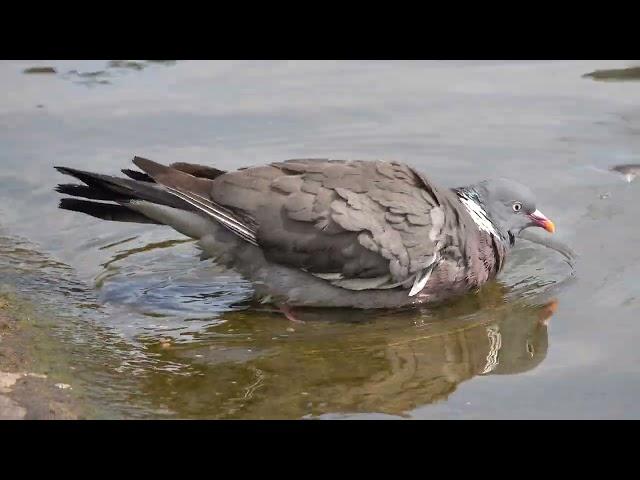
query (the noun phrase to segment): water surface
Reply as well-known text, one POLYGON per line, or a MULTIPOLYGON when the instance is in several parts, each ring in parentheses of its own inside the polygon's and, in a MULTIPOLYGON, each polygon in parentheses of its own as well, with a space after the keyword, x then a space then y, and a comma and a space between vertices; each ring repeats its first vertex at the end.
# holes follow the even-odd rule
POLYGON ((417 62, 107 61, 0 61, 0 66, 0 224, 0 288, 10 290, 37 307, 42 315, 39 325, 60 345, 50 362, 71 378, 75 394, 100 418, 639 418, 640 354, 634 341, 640 336, 640 181, 628 182, 610 167, 640 163, 640 82, 626 74, 623 81, 604 81, 600 71, 622 71, 638 66, 636 61, 417 62), (57 209, 56 183, 68 181, 51 168, 60 165, 117 174, 135 154, 164 162, 200 162, 227 169, 290 158, 315 157, 405 160, 442 185, 457 186, 500 175, 526 182, 537 192, 540 209, 557 224, 556 237, 581 255, 574 269, 557 253, 525 241, 520 241, 499 281, 456 302, 429 310, 388 312, 306 311, 304 325, 293 325, 276 313, 250 307, 251 285, 232 272, 199 260, 195 243, 168 228, 107 222, 57 209))

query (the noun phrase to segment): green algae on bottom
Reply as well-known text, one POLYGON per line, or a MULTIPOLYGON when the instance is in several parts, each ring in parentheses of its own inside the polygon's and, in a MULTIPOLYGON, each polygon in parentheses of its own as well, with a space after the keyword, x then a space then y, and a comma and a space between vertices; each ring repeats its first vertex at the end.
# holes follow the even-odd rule
MULTIPOLYGON (((82 409, 70 389, 62 389, 56 386, 62 378, 66 378, 61 369, 50 367, 51 362, 47 357, 57 351, 55 341, 40 329, 36 328, 33 320, 36 314, 33 308, 13 294, 8 293, 0 285, 0 419, 76 419, 83 418, 82 409)), ((58 358, 55 363, 60 365, 65 362, 58 358)))

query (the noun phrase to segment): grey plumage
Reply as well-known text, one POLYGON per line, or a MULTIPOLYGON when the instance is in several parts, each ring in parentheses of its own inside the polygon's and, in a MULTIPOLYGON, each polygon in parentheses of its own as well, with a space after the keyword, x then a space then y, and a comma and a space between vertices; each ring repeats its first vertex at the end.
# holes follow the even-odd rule
POLYGON ((60 193, 116 203, 67 204, 66 208, 108 219, 166 224, 187 235, 197 239, 205 254, 238 271, 254 282, 257 296, 287 305, 348 306, 363 308, 390 307, 439 301, 477 288, 497 275, 503 266, 511 243, 520 230, 536 223, 517 214, 510 198, 519 194, 527 216, 539 213, 533 204, 532 194, 524 187, 507 182, 485 183, 460 189, 439 188, 421 173, 402 163, 377 161, 348 161, 317 159, 292 160, 228 172, 192 164, 178 163, 168 167, 136 156, 133 161, 143 172, 122 170, 130 178, 122 179, 58 166, 60 172, 79 178, 86 186, 59 186, 60 193), (105 213, 99 216, 100 205, 104 205, 105 213), (124 210, 132 211, 131 217, 124 216, 124 210))

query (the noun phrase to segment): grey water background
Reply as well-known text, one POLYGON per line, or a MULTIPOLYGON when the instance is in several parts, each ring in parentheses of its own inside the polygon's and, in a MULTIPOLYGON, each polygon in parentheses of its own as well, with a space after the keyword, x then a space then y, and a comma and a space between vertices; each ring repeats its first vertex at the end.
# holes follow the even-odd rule
POLYGON ((41 352, 51 369, 67 377, 75 393, 97 418, 640 418, 640 369, 640 185, 608 169, 617 164, 640 163, 640 82, 635 75, 584 75, 610 69, 633 73, 635 61, 124 61, 0 61, 0 289, 9 290, 41 312, 35 327, 47 332, 56 346, 41 352), (228 169, 290 158, 315 157, 402 160, 422 170, 438 185, 459 186, 493 176, 508 176, 529 184, 538 195, 538 208, 556 223, 556 237, 580 254, 574 269, 556 252, 521 240, 497 282, 452 304, 422 311, 378 312, 314 311, 300 315, 308 322, 295 326, 279 315, 250 307, 251 285, 232 272, 200 260, 194 243, 165 227, 111 223, 57 209, 56 184, 69 181, 51 168, 57 164, 117 175, 136 154, 162 162, 187 161, 228 169))

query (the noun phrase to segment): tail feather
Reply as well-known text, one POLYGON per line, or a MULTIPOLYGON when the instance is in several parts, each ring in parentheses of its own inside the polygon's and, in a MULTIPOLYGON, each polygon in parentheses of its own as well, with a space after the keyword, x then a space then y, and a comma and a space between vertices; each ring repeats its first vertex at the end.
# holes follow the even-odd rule
POLYGON ((227 172, 225 171, 214 168, 201 165, 182 162, 171 163, 170 167, 177 170, 187 173, 196 177, 211 179, 212 180, 227 172))
MULTIPOLYGON (((201 165, 182 162, 171 163, 169 167, 174 169, 191 175, 195 177, 203 178, 212 180, 225 173, 227 171, 201 165)), ((129 169, 122 169, 121 171, 130 178, 135 180, 153 183, 156 181, 151 176, 145 173, 129 169)))
POLYGON ((122 169, 121 171, 131 179, 150 183, 154 183, 154 180, 148 175, 144 173, 129 169, 122 169))
POLYGON ((118 195, 118 198, 128 199, 129 198, 135 198, 133 184, 134 181, 80 170, 68 167, 64 167, 56 166, 55 169, 64 174, 77 178, 90 187, 101 190, 106 190, 118 195))
POLYGON ((165 186, 183 189, 207 197, 210 195, 212 186, 210 179, 196 177, 192 175, 165 165, 140 157, 135 156, 132 162, 150 176, 158 183, 165 186))
POLYGON ((70 184, 60 184, 55 189, 57 192, 68 195, 96 200, 115 201, 123 199, 108 190, 96 187, 91 187, 86 185, 70 184))
POLYGON ((123 222, 157 224, 161 224, 160 223, 147 217, 124 206, 120 205, 96 202, 69 198, 65 198, 60 200, 59 208, 71 211, 81 212, 103 220, 123 222))
POLYGON ((200 223, 211 225, 211 220, 221 225, 249 243, 257 245, 255 220, 239 211, 232 211, 211 199, 213 180, 226 172, 214 168, 185 163, 177 163, 167 166, 139 157, 134 157, 133 163, 144 172, 127 169, 121 170, 128 178, 115 177, 66 167, 54 167, 61 173, 72 176, 82 181, 86 185, 76 185, 64 184, 57 187, 58 192, 76 197, 116 202, 111 204, 66 198, 61 201, 60 208, 81 212, 106 220, 142 223, 165 224, 172 226, 179 231, 191 232, 204 231, 200 223))
MULTIPOLYGON (((126 202, 134 199, 145 200, 155 203, 182 209, 191 210, 195 209, 190 204, 176 197, 168 192, 160 186, 153 183, 125 178, 121 178, 84 171, 66 167, 53 167, 64 174, 72 176, 82 181, 96 192, 109 192, 113 197, 107 199, 120 202, 126 202)), ((64 188, 65 192, 73 195, 72 190, 64 188)), ((87 189, 81 190, 76 193, 87 193, 87 189)))
POLYGON ((256 226, 252 220, 215 202, 211 198, 212 183, 210 179, 199 178, 175 169, 141 157, 134 157, 133 163, 148 174, 169 192, 184 201, 188 203, 199 211, 211 217, 228 229, 250 243, 257 245, 256 226))

